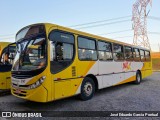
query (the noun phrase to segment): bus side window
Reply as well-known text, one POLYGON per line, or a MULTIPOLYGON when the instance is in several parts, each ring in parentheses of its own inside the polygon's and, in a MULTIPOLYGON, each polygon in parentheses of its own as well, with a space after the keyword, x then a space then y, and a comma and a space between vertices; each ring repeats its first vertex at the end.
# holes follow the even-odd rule
POLYGON ((75 49, 74 48, 74 36, 70 33, 68 33, 60 31, 52 31, 49 36, 50 42, 50 59, 51 69, 50 67, 51 73, 55 73, 54 74, 59 72, 68 67, 72 62, 74 58, 75 49))
POLYGON ((135 48, 133 50, 134 61, 139 62, 140 60, 140 54, 139 49, 135 48))
POLYGON ((63 44, 61 43, 57 43, 56 46, 55 51, 56 49, 56 59, 54 59, 58 61, 63 60, 63 44))
POLYGON ((97 56, 96 45, 96 41, 93 39, 82 37, 78 37, 78 56, 80 60, 89 61, 93 61, 97 60, 97 56))
POLYGON ((64 60, 62 61, 72 60, 73 56, 73 45, 65 43, 57 43, 55 49, 56 53, 54 54, 56 54, 55 61, 61 61, 64 60))
POLYGON ((3 63, 6 65, 10 64, 9 61, 9 53, 7 52, 5 53, 4 54, 4 59, 3 63))
POLYGON ((125 60, 130 61, 134 60, 133 59, 133 57, 132 48, 130 47, 125 46, 125 60))
POLYGON ((113 45, 113 56, 115 61, 124 60, 123 46, 122 45, 114 44, 113 45))
POLYGON ((144 50, 140 50, 141 61, 144 62, 145 60, 145 54, 144 50))
POLYGON ((151 60, 150 56, 150 52, 149 51, 145 51, 145 55, 146 61, 150 61, 151 60))
POLYGON ((9 46, 11 47, 7 47, 2 51, 1 62, 2 64, 9 65, 13 64, 13 61, 15 53, 15 48, 16 50, 15 46, 9 46))
POLYGON ((103 61, 112 60, 113 60, 112 51, 111 43, 100 41, 98 41, 98 48, 99 60, 103 61))

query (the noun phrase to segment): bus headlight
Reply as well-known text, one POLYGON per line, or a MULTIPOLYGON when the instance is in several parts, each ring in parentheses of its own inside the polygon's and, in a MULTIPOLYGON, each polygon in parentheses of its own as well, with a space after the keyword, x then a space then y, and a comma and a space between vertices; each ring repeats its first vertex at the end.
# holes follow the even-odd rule
POLYGON ((28 86, 28 89, 33 89, 41 85, 44 81, 46 77, 47 76, 44 76, 39 79, 39 80, 32 84, 28 86))

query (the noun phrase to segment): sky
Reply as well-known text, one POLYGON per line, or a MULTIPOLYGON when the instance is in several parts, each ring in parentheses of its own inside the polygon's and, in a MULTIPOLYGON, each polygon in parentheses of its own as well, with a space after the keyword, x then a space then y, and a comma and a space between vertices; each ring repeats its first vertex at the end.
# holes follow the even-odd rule
MULTIPOLYGON (((137 0, 78 0, 38 0, 0 0, 0 16, 1 14, 0 21, 0 41, 14 42, 16 32, 22 28, 28 25, 36 23, 44 23, 42 22, 52 23, 64 26, 69 27, 82 31, 90 33, 117 40, 133 44, 133 36, 134 34, 132 28, 132 6, 137 0), (89 24, 84 26, 80 26, 74 27, 72 26, 76 25, 98 21, 103 21, 105 20, 109 20, 104 22, 99 22, 95 24, 89 24), (118 17, 120 19, 114 19, 118 17), (91 25, 93 27, 87 27, 91 25), (118 32, 122 30, 124 32, 118 32)), ((152 0, 152 7, 148 6, 146 11, 150 10, 148 20, 147 18, 147 29, 151 34, 148 34, 150 44, 153 51, 159 51, 160 39, 160 19, 149 19, 155 17, 160 18, 160 0, 152 0)))

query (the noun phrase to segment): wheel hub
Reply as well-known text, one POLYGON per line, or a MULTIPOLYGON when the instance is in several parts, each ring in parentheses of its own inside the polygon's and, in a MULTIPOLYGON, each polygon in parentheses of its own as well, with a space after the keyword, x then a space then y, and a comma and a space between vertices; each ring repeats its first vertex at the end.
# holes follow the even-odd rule
POLYGON ((137 76, 137 80, 139 83, 141 79, 139 73, 137 76))
POLYGON ((88 82, 84 85, 84 92, 87 96, 91 95, 93 88, 92 89, 92 84, 88 82))

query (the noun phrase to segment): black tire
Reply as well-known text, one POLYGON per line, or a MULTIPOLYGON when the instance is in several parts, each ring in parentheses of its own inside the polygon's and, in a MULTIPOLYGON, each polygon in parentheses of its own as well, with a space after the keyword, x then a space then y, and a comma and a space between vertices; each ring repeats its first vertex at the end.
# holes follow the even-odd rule
POLYGON ((89 77, 85 77, 82 83, 81 87, 81 91, 80 98, 85 101, 90 99, 94 96, 95 90, 95 84, 93 80, 89 77))
POLYGON ((136 79, 134 83, 136 84, 140 84, 142 79, 142 78, 141 74, 138 70, 136 74, 136 79))

